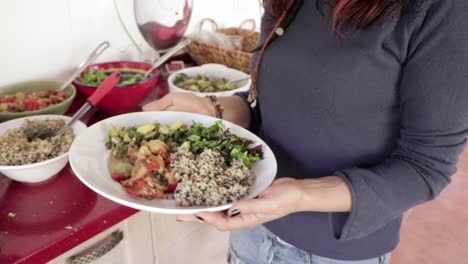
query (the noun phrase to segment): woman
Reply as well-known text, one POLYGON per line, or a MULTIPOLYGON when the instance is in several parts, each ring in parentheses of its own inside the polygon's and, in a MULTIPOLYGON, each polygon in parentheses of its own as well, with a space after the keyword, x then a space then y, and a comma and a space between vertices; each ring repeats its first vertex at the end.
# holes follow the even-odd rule
MULTIPOLYGON (((196 216, 180 216, 178 220, 204 222, 224 231, 232 231, 230 241, 230 263, 355 263, 366 264, 389 263, 389 254, 398 244, 402 216, 408 209, 434 198, 449 182, 459 155, 463 149, 468 127, 468 33, 468 2, 463 0, 339 0, 330 2, 270 0, 266 2, 266 10, 262 24, 261 50, 255 53, 254 79, 258 79, 251 92, 255 108, 250 108, 245 94, 217 99, 223 109, 224 119, 258 131, 275 152, 279 165, 278 179, 256 199, 238 202, 226 213, 201 213, 196 216)), ((194 112, 214 116, 222 111, 208 98, 200 98, 185 94, 170 94, 160 100, 146 105, 143 110, 165 110, 194 112)))

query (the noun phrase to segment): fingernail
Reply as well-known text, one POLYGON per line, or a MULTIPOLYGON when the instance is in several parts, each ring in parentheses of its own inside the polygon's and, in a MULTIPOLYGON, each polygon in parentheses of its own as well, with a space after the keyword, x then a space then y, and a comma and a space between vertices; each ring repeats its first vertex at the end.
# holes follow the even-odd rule
POLYGON ((201 217, 200 216, 196 216, 196 218, 202 221, 203 221, 205 220, 201 217))
POLYGON ((239 209, 235 209, 229 213, 230 218, 231 217, 234 217, 240 215, 240 210, 239 209))

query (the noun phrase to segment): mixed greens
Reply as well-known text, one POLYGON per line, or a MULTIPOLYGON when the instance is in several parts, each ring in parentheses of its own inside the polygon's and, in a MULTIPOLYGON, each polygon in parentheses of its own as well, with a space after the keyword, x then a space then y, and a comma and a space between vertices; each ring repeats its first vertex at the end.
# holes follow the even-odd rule
POLYGON ((247 139, 231 134, 229 130, 225 128, 221 121, 218 121, 211 126, 207 127, 200 123, 193 123, 190 127, 182 122, 178 122, 171 125, 163 125, 159 123, 154 123, 146 124, 136 127, 122 127, 118 128, 112 125, 110 125, 108 139, 105 146, 109 149, 113 149, 113 153, 116 158, 122 160, 128 159, 127 153, 130 148, 139 147, 144 142, 148 142, 152 140, 162 140, 169 148, 170 152, 176 151, 179 147, 188 149, 195 154, 199 154, 206 149, 213 149, 219 151, 228 163, 233 159, 239 159, 249 168, 263 157, 263 151, 261 145, 250 147, 253 142, 247 139))
POLYGON ((210 78, 203 74, 198 74, 193 77, 191 77, 183 73, 177 74, 174 80, 174 84, 178 87, 187 90, 197 92, 216 92, 227 91, 239 88, 235 83, 229 83, 226 79, 222 78, 210 78))
MULTIPOLYGON (((89 70, 91 71, 86 71, 81 74, 77 79, 78 82, 91 86, 98 86, 107 78, 111 71, 107 70, 97 70, 99 71, 89 70)), ((144 74, 138 72, 126 71, 122 71, 120 76, 120 80, 118 85, 128 85, 138 83, 144 80, 144 74)))

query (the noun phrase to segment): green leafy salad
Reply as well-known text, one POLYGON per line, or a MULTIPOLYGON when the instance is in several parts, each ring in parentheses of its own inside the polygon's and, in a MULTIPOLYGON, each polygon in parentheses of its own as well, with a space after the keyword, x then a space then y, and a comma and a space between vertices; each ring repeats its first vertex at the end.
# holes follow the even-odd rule
MULTIPOLYGON (((77 76, 77 81, 83 84, 91 86, 98 86, 107 78, 111 71, 107 70, 99 70, 97 71, 91 70, 82 73, 78 78, 77 76)), ((128 85, 138 83, 144 80, 144 74, 139 72, 127 71, 122 71, 120 76, 120 80, 118 85, 128 85)))
POLYGON ((139 147, 145 142, 149 142, 153 140, 160 140, 166 144, 170 152, 174 152, 180 148, 184 148, 196 155, 200 154, 206 149, 211 149, 220 152, 226 161, 229 162, 234 159, 240 160, 249 168, 263 157, 262 145, 251 147, 253 141, 232 134, 222 123, 222 121, 218 121, 211 126, 206 127, 200 123, 194 123, 191 125, 187 125, 182 122, 178 122, 170 125, 163 125, 157 122, 133 127, 118 127, 110 125, 108 139, 106 142, 106 147, 113 150, 113 154, 117 159, 124 160, 128 159, 128 150, 132 148, 139 147))
POLYGON ((223 78, 211 78, 203 74, 198 74, 192 77, 186 74, 182 73, 175 76, 174 83, 176 86, 186 90, 197 92, 219 92, 233 90, 239 88, 239 86, 235 84, 229 82, 223 78))

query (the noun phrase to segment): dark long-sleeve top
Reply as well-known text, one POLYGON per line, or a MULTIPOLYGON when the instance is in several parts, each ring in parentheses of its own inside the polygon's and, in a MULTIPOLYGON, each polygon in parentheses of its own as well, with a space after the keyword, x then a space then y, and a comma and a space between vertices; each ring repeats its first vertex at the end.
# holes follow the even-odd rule
MULTIPOLYGON (((352 192, 352 211, 348 213, 299 212, 268 223, 266 227, 285 241, 311 253, 336 259, 353 260, 372 258, 392 251, 398 243, 402 214, 410 208, 434 198, 450 181, 450 177, 456 170, 457 160, 465 144, 468 126, 468 0, 418 0, 409 8, 386 22, 377 21, 364 30, 345 33, 341 38, 332 31, 330 16, 317 10, 315 1, 306 0, 299 12, 284 34, 267 48, 261 64, 258 86, 259 92, 258 106, 254 112, 252 126, 260 126, 262 136, 275 152, 279 165, 278 177, 311 178, 334 175, 342 177, 352 192)), ((262 24, 262 40, 273 26, 274 19, 265 14, 262 24)))

